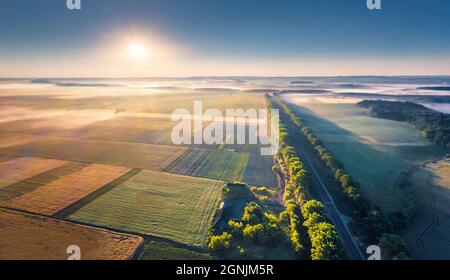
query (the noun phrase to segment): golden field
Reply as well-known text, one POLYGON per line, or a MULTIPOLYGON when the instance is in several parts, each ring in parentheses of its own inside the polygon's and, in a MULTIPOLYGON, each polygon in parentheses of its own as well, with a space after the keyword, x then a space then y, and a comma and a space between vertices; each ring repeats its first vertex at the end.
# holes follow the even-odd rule
POLYGON ((19 158, 0 163, 0 188, 19 182, 28 178, 55 168, 61 166, 66 163, 65 161, 48 159, 35 158, 27 157, 19 158))
POLYGON ((143 238, 137 236, 122 234, 100 229, 75 224, 36 215, 25 214, 7 210, 0 209, 0 259, 5 260, 20 260, 24 259, 31 260, 63 260, 68 259, 67 248, 72 245, 78 245, 81 251, 81 259, 86 260, 124 260, 134 258, 143 243, 143 238))
POLYGON ((131 170, 127 168, 95 164, 93 164, 78 171, 58 179, 14 199, 4 202, 3 205, 10 208, 18 209, 30 212, 51 215, 55 214, 70 205, 76 202, 80 199, 90 194, 131 170))

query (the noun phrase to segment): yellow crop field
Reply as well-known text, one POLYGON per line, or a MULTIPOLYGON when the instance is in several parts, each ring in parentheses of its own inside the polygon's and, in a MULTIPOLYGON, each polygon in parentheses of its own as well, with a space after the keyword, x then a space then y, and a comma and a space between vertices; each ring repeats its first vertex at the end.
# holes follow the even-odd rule
POLYGON ((24 157, 22 158, 18 158, 4 162, 0 162, 0 188, 2 188, 21 181, 47 171, 58 167, 64 165, 67 161, 49 159, 45 159, 28 157, 24 157))
MULTIPOLYGON (((24 157, 25 156, 52 158, 70 161, 104 164, 161 171, 165 168, 188 149, 183 147, 168 146, 136 143, 116 142, 82 139, 42 136, 37 140, 27 143, 0 149, 0 153, 24 157)), ((134 125, 130 123, 130 126, 134 125)))
POLYGON ((90 194, 128 172, 130 169, 123 167, 110 166, 97 164, 93 164, 78 171, 51 182, 23 195, 3 203, 3 205, 12 208, 40 214, 53 215, 82 198, 90 194))
POLYGON ((122 260, 134 258, 137 252, 141 247, 143 243, 143 238, 136 236, 125 234, 116 233, 111 231, 89 227, 37 215, 25 214, 7 210, 0 209, 0 260, 65 260, 70 256, 67 252, 67 248, 72 245, 77 245, 80 249, 80 256, 82 260, 122 260))

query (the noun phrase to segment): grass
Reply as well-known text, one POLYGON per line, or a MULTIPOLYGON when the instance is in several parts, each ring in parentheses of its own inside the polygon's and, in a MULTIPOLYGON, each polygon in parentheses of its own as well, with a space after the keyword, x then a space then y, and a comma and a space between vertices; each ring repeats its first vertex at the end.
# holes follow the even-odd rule
POLYGON ((143 260, 213 260, 213 258, 210 254, 184 246, 162 241, 152 240, 148 240, 145 244, 143 253, 140 259, 143 260))
POLYGON ((227 181, 231 182, 238 181, 247 183, 251 185, 262 186, 276 186, 276 179, 272 171, 273 159, 269 156, 262 156, 245 153, 239 153, 220 150, 190 149, 184 154, 170 165, 166 170, 172 173, 227 181))
POLYGON ((66 252, 68 246, 75 244, 81 248, 81 258, 84 260, 109 260, 132 259, 143 244, 143 238, 131 235, 123 234, 113 232, 75 224, 36 215, 25 214, 13 211, 5 210, 0 208, 0 249, 0 259, 9 260, 66 260, 69 256, 66 252))
MULTIPOLYGON (((398 187, 409 168, 431 159, 442 157, 448 151, 438 146, 433 144, 426 139, 416 130, 405 123, 379 119, 369 117, 363 109, 351 104, 332 104, 309 102, 305 102, 293 107, 299 116, 303 119, 335 157, 342 163, 349 174, 361 184, 363 193, 374 203, 387 211, 401 210, 403 193, 398 187)), ((287 101, 292 100, 287 97, 287 101)))
POLYGON ((178 242, 198 246, 203 246, 208 228, 213 218, 214 212, 219 202, 223 183, 218 181, 176 175, 145 170, 89 203, 68 217, 68 219, 90 224, 108 227, 126 231, 165 237, 178 242))
POLYGON ((55 218, 59 218, 63 219, 80 209, 92 201, 126 181, 133 177, 142 170, 138 169, 133 169, 128 172, 112 181, 101 188, 82 198, 58 212, 53 215, 55 218))
POLYGON ((229 181, 240 181, 244 178, 245 168, 249 158, 249 154, 238 153, 225 151, 208 150, 198 149, 191 149, 170 165, 167 169, 169 172, 178 174, 222 180, 229 181))
POLYGON ((448 207, 448 201, 450 197, 450 184, 444 182, 442 176, 448 177, 450 173, 442 174, 439 173, 446 170, 446 161, 430 162, 422 167, 415 168, 408 179, 408 183, 414 188, 415 193, 418 198, 418 214, 416 218, 408 228, 401 233, 415 259, 448 259, 450 256, 450 239, 448 235, 450 228, 450 217, 448 207))

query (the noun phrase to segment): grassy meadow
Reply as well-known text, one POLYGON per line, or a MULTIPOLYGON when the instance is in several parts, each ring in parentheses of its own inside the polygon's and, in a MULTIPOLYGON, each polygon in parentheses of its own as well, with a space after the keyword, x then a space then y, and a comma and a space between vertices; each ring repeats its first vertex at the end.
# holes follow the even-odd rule
POLYGON ((261 156, 253 154, 232 152, 219 150, 190 149, 184 154, 170 165, 166 170, 172 173, 228 181, 233 182, 237 181, 246 183, 257 186, 276 186, 277 182, 275 176, 272 171, 273 162, 272 157, 261 156))
POLYGON ((313 99, 308 101, 298 99, 295 95, 288 95, 283 98, 292 104, 297 113, 323 142, 333 155, 342 163, 349 174, 361 184, 363 192, 378 206, 388 211, 401 210, 404 193, 398 186, 403 182, 409 169, 426 161, 444 156, 448 151, 430 142, 422 136, 420 132, 405 123, 368 117, 364 109, 352 104, 319 102, 313 99))
POLYGON ((140 259, 143 260, 213 260, 213 257, 207 253, 198 251, 188 247, 174 244, 174 243, 157 240, 148 240, 145 244, 143 253, 140 259))
POLYGON ((219 203, 223 182, 144 170, 135 176, 94 200, 72 214, 68 218, 75 221, 133 232, 158 236, 191 245, 203 246, 208 228, 212 220, 214 212, 219 203))

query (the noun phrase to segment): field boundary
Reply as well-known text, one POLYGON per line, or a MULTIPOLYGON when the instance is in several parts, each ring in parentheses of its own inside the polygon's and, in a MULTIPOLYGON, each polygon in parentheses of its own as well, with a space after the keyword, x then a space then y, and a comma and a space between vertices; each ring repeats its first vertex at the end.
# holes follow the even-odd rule
POLYGON ((111 190, 117 186, 133 177, 139 173, 141 169, 135 168, 130 170, 130 171, 111 182, 100 188, 96 191, 70 205, 53 215, 56 218, 63 219, 90 203, 92 201, 111 190))
POLYGON ((63 165, 44 172, 26 179, 10 185, 0 189, 0 202, 11 200, 15 198, 25 194, 33 191, 42 186, 47 183, 35 182, 33 181, 47 176, 48 184, 58 179, 63 177, 74 173, 90 165, 89 163, 75 162, 69 161, 63 165), (62 172, 56 175, 52 173, 60 171, 62 172), (15 192, 14 191, 18 192, 7 195, 7 193, 15 192), (24 188, 24 184, 28 186, 24 188), (5 192, 6 194, 1 194, 5 192), (74 167, 70 166, 74 165, 74 167))
POLYGON ((183 152, 180 156, 173 161, 161 171, 169 173, 171 173, 172 174, 176 174, 171 172, 170 172, 170 168, 171 169, 175 166, 184 158, 191 152, 191 149, 188 148, 187 150, 183 152))

